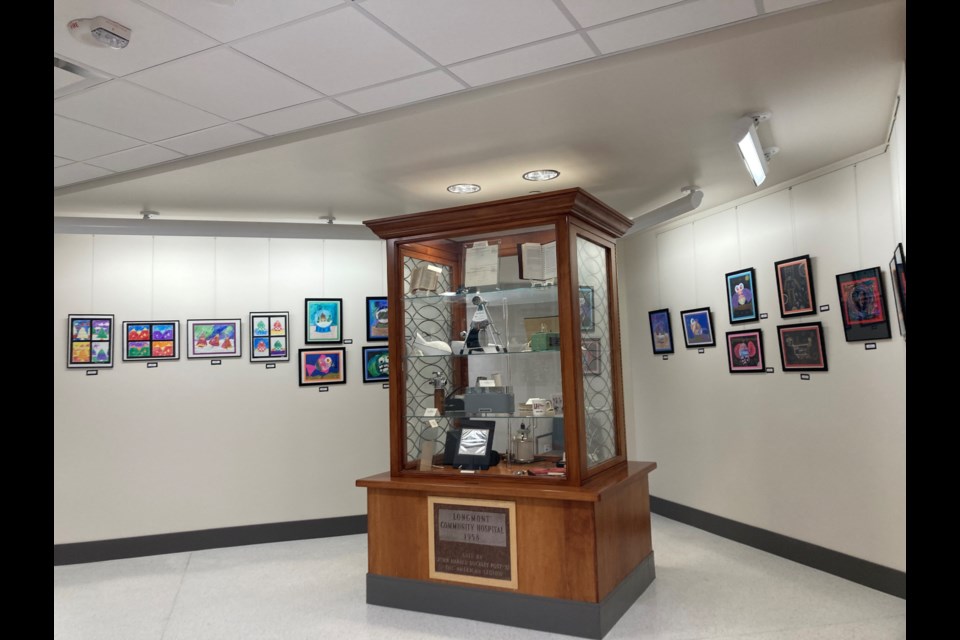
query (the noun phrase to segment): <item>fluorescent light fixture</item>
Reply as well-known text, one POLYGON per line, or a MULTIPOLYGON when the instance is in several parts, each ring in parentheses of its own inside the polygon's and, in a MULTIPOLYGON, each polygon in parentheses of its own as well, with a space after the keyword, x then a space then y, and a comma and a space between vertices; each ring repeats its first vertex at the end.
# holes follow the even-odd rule
POLYGON ((468 194, 477 192, 481 190, 481 186, 474 184, 461 183, 459 184, 454 184, 447 187, 447 191, 456 194, 468 194))
POLYGON ((736 143, 742 159, 754 183, 758 188, 764 181, 768 171, 767 161, 780 150, 776 146, 764 149, 761 145, 757 131, 757 125, 761 122, 769 120, 771 116, 771 112, 761 112, 759 113, 749 114, 736 121, 733 130, 733 138, 736 143))
POLYGON ((554 179, 561 175, 559 171, 551 169, 542 169, 540 170, 535 170, 524 173, 522 177, 526 180, 531 181, 545 181, 554 179))
POLYGON ((659 224, 673 218, 695 210, 702 203, 703 193, 697 186, 685 186, 680 189, 686 195, 649 212, 633 218, 634 223, 630 230, 631 233, 659 224))

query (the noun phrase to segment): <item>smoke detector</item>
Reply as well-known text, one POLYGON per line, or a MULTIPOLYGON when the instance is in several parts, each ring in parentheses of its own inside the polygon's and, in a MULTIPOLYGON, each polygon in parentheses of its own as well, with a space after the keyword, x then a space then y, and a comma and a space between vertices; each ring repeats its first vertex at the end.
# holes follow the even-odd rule
POLYGON ((129 44, 132 32, 129 28, 102 16, 91 18, 74 19, 68 22, 67 27, 71 35, 76 39, 87 44, 94 46, 108 47, 114 49, 123 49, 129 44))

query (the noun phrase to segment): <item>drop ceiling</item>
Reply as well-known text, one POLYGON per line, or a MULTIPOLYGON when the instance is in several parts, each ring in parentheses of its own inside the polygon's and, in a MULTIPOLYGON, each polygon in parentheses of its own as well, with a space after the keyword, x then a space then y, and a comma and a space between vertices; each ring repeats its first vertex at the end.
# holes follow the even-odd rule
POLYGON ((158 210, 165 219, 308 222, 332 212, 340 223, 525 194, 532 190, 581 186, 631 217, 680 196, 680 186, 697 183, 706 193, 703 207, 730 201, 754 190, 729 138, 732 122, 747 111, 771 110, 774 118, 761 126, 761 141, 783 149, 771 164, 770 183, 784 181, 882 144, 886 139, 904 57, 904 3, 900 0, 489 0, 287 0, 56 0, 54 7, 55 86, 54 117, 54 216, 137 217, 142 208, 158 210), (64 25, 70 18, 106 16, 133 29, 130 46, 120 51, 91 47, 71 38, 64 25), (559 168, 560 179, 539 185, 519 179, 524 170, 559 168), (477 195, 450 195, 444 187, 457 181, 482 184, 477 195))

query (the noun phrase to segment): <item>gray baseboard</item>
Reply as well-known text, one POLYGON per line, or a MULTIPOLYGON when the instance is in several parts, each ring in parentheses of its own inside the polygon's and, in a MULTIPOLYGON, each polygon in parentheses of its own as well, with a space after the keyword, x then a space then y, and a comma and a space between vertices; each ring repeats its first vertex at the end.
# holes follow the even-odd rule
POLYGON ((599 640, 608 632, 655 579, 654 553, 652 553, 639 565, 600 603, 591 603, 536 596, 505 591, 496 591, 467 586, 390 577, 367 573, 367 603, 371 604, 427 613, 450 616, 599 640))
POLYGON ((367 515, 356 515, 330 518, 221 528, 95 541, 54 545, 54 562, 55 566, 218 548, 367 533, 367 515))
POLYGON ((657 497, 650 496, 651 512, 677 521, 831 574, 900 598, 906 598, 906 573, 817 545, 742 523, 657 497))

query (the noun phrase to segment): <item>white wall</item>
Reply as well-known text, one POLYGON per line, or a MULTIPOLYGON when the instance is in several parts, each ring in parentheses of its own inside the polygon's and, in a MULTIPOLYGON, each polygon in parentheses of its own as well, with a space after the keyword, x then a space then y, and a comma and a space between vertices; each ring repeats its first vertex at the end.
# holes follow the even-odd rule
MULTIPOLYGON (((906 225, 892 192, 891 158, 885 153, 731 208, 714 210, 622 239, 618 246, 622 308, 628 337, 625 350, 633 434, 629 442, 631 459, 654 460, 660 466, 651 476, 652 495, 905 571, 906 474, 905 451, 905 342, 899 335, 894 309, 890 307, 893 339, 880 341, 876 350, 865 351, 863 342, 846 343, 839 313, 835 274, 877 265, 885 270, 906 225), (809 382, 781 371, 776 326, 789 323, 779 317, 773 261, 804 254, 812 255, 817 305, 830 304, 830 310, 800 319, 823 322, 830 371, 812 374, 809 382), (723 335, 729 330, 723 274, 743 267, 756 267, 759 309, 770 318, 735 328, 762 328, 765 357, 775 374, 729 374, 723 335), (679 321, 680 309, 711 306, 718 345, 702 354, 684 348, 679 321), (666 360, 652 354, 647 311, 669 306, 677 351, 666 360)), ((885 281, 888 304, 894 304, 889 281, 885 281)))
POLYGON ((365 342, 365 296, 386 294, 385 249, 382 241, 244 238, 54 235, 54 544, 231 526, 365 514, 365 492, 353 486, 356 478, 388 470, 388 392, 381 385, 362 383, 361 347, 365 342), (188 360, 182 345, 180 361, 161 362, 157 368, 120 360, 94 377, 65 367, 66 316, 72 313, 113 313, 118 325, 125 320, 180 319, 211 317, 242 317, 244 336, 243 356, 212 367, 208 360, 188 360), (321 394, 314 388, 298 386, 296 349, 303 346, 304 297, 343 297, 346 338, 355 340, 348 348, 348 383, 321 394), (248 362, 248 312, 289 310, 292 360, 270 369, 248 362))

